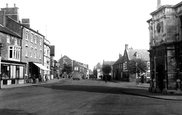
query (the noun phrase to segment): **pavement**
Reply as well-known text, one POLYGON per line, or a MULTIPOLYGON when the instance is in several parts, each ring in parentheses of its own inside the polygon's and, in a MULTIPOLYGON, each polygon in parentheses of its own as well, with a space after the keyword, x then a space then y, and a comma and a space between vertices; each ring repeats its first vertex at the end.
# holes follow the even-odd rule
MULTIPOLYGON (((128 94, 133 95, 146 97, 158 99, 169 100, 182 101, 182 94, 171 94, 157 93, 149 92, 148 87, 149 89, 149 84, 145 83, 136 85, 136 83, 132 82, 109 82, 108 81, 107 86, 113 87, 114 89, 114 87, 121 88, 121 92, 125 94, 128 94)), ((60 78, 62 79, 55 79, 49 80, 46 82, 39 83, 35 84, 30 83, 26 84, 7 85, 4 85, 0 88, 3 89, 13 88, 22 87, 38 85, 49 84, 59 82, 61 80, 65 80, 65 78, 60 78)))
POLYGON ((59 81, 65 79, 63 78, 59 79, 52 79, 47 81, 47 82, 33 83, 17 84, 6 85, 2 85, 1 88, 2 89, 15 88, 21 87, 32 86, 38 85, 49 84, 59 82, 59 81))
POLYGON ((144 84, 140 84, 136 85, 135 83, 130 83, 124 86, 126 87, 122 89, 122 93, 127 94, 133 95, 146 97, 158 99, 169 100, 182 101, 182 93, 176 94, 169 94, 163 93, 157 92, 159 93, 149 92, 148 87, 149 89, 149 84, 145 83, 144 84))

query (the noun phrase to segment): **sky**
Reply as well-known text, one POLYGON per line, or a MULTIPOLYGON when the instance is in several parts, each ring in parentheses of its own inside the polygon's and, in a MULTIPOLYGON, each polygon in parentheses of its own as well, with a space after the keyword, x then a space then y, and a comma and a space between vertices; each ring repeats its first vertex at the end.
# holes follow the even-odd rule
MULTIPOLYGON (((6 7, 6 2, 8 5, 8 7, 14 7, 14 3, 19 9, 19 21, 23 18, 30 18, 30 28, 37 30, 47 38, 50 41, 51 45, 55 45, 55 55, 54 59, 58 60, 63 56, 65 55, 72 59, 89 65, 89 68, 92 69, 98 62, 109 61, 115 61, 119 58, 119 54, 124 54, 125 43, 126 44, 135 49, 149 49, 149 34, 148 25, 146 21, 151 18, 150 13, 156 10, 157 4, 157 0, 0 0, 0 8, 6 7)), ((177 4, 182 0, 161 0, 162 5, 169 4, 177 4)))

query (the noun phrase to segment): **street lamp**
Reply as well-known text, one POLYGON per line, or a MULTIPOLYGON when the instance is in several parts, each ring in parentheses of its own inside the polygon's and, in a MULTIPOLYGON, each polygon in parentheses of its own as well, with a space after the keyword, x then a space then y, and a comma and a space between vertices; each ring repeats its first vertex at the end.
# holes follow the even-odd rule
POLYGON ((3 43, 2 45, 1 41, 0 39, 0 90, 1 88, 1 81, 2 77, 1 70, 1 48, 3 47, 3 43))

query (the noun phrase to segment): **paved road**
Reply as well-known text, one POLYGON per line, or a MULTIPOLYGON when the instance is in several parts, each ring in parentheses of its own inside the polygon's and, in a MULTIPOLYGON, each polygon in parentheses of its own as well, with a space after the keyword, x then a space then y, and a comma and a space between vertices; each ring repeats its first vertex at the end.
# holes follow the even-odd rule
POLYGON ((115 83, 110 82, 106 83, 102 81, 88 80, 75 81, 69 80, 63 80, 57 83, 33 86, 16 88, 6 89, 0 90, 0 115, 182 115, 182 102, 180 101, 164 100, 145 97, 140 96, 123 94, 121 90, 124 90, 123 85, 120 87, 121 82, 115 83))

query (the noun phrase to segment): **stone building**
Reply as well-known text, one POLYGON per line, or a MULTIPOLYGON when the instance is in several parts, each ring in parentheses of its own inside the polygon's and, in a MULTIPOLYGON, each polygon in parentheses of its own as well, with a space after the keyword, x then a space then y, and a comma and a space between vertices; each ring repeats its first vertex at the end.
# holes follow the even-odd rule
POLYGON ((158 4, 159 7, 154 11, 151 14, 152 18, 147 21, 149 25, 150 37, 150 50, 149 48, 150 56, 150 63, 151 79, 150 90, 154 92, 177 92, 181 91, 182 87, 182 81, 181 83, 182 77, 182 27, 182 2, 179 3, 175 5, 162 5, 158 4))

